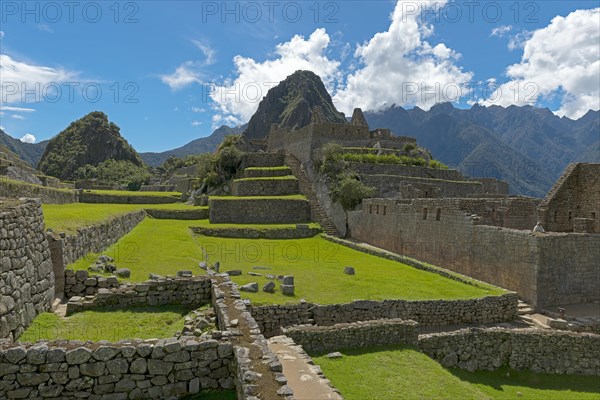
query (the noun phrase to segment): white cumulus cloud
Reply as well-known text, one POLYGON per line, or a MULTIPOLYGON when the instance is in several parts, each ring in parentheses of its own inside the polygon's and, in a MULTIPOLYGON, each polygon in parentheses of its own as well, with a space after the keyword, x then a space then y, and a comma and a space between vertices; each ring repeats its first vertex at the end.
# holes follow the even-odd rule
POLYGON ((193 83, 201 83, 202 79, 201 64, 195 61, 187 61, 181 65, 171 74, 161 76, 161 80, 173 90, 179 90, 193 83))
POLYGON ((21 139, 20 137, 20 141, 26 143, 35 143, 36 141, 36 137, 32 134, 25 134, 21 139))
POLYGON ((267 93, 269 89, 297 70, 308 70, 312 71, 321 77, 330 90, 339 76, 339 61, 329 59, 325 52, 330 42, 330 38, 324 28, 317 29, 307 38, 301 35, 296 35, 289 41, 275 46, 275 58, 261 62, 238 55, 234 59, 235 68, 237 77, 222 84, 214 86, 210 96, 215 104, 215 108, 218 113, 213 120, 214 125, 225 123, 238 123, 248 121, 257 108, 260 101, 267 93))
POLYGON ((497 37, 502 37, 513 29, 513 26, 509 25, 504 25, 497 27, 493 28, 490 34, 490 37, 496 36, 497 37))
POLYGON ((387 31, 375 34, 369 42, 357 47, 355 55, 363 65, 347 77, 345 87, 335 95, 336 104, 341 111, 348 113, 356 106, 365 109, 376 110, 392 104, 413 105, 428 109, 436 103, 444 101, 458 101, 465 93, 464 87, 473 77, 472 73, 463 71, 456 63, 460 55, 442 43, 433 46, 424 39, 433 33, 433 27, 424 24, 418 13, 414 11, 414 5, 419 4, 422 10, 444 6, 445 1, 432 1, 419 3, 399 1, 391 16, 391 24, 387 31))
POLYGON ((567 116, 571 118, 578 118, 585 114, 589 109, 598 110, 600 94, 600 23, 600 8, 585 10, 576 10, 565 17, 561 16, 554 17, 548 26, 532 32, 530 38, 523 43, 523 55, 521 61, 508 67, 506 73, 511 80, 502 84, 486 99, 480 102, 484 104, 512 105, 535 104, 541 99, 555 97, 560 98, 561 106, 555 113, 560 116, 567 116))
POLYGON ((30 64, 16 60, 6 54, 0 54, 0 102, 4 103, 29 102, 36 102, 43 101, 43 92, 46 85, 53 84, 60 85, 65 82, 72 81, 77 79, 78 74, 61 68, 54 68, 30 64), (35 95, 29 94, 29 91, 35 91, 35 95), (24 90, 28 91, 28 94, 23 93, 24 90))

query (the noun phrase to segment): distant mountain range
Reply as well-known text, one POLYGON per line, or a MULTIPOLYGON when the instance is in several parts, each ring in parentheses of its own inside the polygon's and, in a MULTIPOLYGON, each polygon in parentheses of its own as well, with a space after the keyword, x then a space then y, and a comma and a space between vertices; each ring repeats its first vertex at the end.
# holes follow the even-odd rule
POLYGON ((204 153, 209 152, 211 153, 215 151, 226 135, 239 134, 243 132, 247 125, 244 125, 232 128, 224 125, 214 131, 211 135, 202 138, 196 139, 181 147, 163 152, 158 153, 154 152, 140 153, 142 160, 149 165, 155 167, 160 165, 170 157, 183 157, 189 155, 204 153))
POLYGON ((0 129, 0 145, 7 147, 11 151, 19 156, 20 158, 33 166, 37 165, 37 164, 45 150, 49 140, 48 140, 33 144, 21 142, 21 141, 10 136, 0 129))
POLYGON ((395 105, 381 112, 366 112, 365 116, 371 127, 390 128, 394 134, 416 137, 419 144, 431 150, 434 157, 470 176, 499 178, 510 183, 512 193, 539 197, 543 197, 567 165, 572 162, 600 162, 600 111, 590 111, 578 120, 558 117, 546 108, 510 106, 506 108, 498 106, 487 107, 476 105, 469 109, 456 109, 449 103, 440 103, 426 111, 419 108, 408 110, 395 105))
MULTIPOLYGON (((543 108, 510 106, 506 108, 498 106, 485 107, 476 105, 469 109, 456 109, 449 103, 440 103, 426 112, 418 107, 408 110, 395 105, 381 112, 365 112, 365 116, 371 128, 390 128, 394 134, 416 137, 420 145, 430 149, 435 158, 473 177, 491 177, 509 181, 512 193, 539 197, 543 197, 569 162, 600 162, 600 111, 590 111, 578 120, 557 117, 550 110, 543 108)), ((152 166, 158 166, 171 156, 179 157, 206 152, 214 152, 227 134, 237 134, 247 131, 249 124, 233 128, 222 126, 206 137, 197 139, 179 148, 159 153, 139 153, 142 160, 152 166)), ((33 144, 23 143, 0 131, 0 142, 32 165, 37 165, 49 141, 33 144)))

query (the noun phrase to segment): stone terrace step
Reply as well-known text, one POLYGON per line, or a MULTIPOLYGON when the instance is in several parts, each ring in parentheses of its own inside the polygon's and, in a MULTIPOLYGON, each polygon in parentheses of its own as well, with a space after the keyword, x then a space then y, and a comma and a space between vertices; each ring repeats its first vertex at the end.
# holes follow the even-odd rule
POLYGON ((284 152, 258 152, 256 153, 245 153, 242 158, 241 168, 256 167, 275 167, 279 166, 284 165, 284 152))
POLYGON ((308 200, 302 198, 270 197, 237 197, 233 198, 222 197, 209 199, 209 223, 257 224, 286 224, 307 223, 311 221, 310 205, 308 200))
POLYGON ((244 169, 244 178, 252 178, 275 177, 280 177, 284 176, 293 175, 292 171, 289 167, 285 166, 279 167, 252 167, 244 169))
POLYGON ((298 180, 292 174, 291 176, 279 177, 247 178, 234 180, 232 187, 232 194, 235 196, 283 196, 299 194, 299 187, 298 180))

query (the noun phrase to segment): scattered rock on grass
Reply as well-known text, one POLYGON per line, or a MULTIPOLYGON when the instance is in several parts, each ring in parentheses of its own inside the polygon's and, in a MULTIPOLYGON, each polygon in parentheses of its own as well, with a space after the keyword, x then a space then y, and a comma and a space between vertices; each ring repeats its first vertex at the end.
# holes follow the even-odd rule
POLYGON ((227 274, 231 276, 238 276, 242 275, 242 270, 229 270, 231 271, 226 271, 227 274))
POLYGON ((355 269, 352 267, 347 266, 347 267, 344 268, 344 273, 348 275, 355 275, 355 269))
POLYGON ((131 271, 127 268, 120 268, 115 271, 115 274, 120 277, 125 278, 130 278, 131 274, 131 271))
POLYGON ((328 354, 327 353, 326 357, 332 359, 342 358, 344 356, 339 352, 333 352, 328 354))
POLYGON ((257 293, 259 289, 259 287, 258 283, 254 282, 253 282, 246 285, 240 287, 240 291, 255 293, 257 293))
POLYGON ((269 282, 265 284, 262 289, 265 292, 270 293, 274 293, 275 291, 275 283, 273 282, 269 282))

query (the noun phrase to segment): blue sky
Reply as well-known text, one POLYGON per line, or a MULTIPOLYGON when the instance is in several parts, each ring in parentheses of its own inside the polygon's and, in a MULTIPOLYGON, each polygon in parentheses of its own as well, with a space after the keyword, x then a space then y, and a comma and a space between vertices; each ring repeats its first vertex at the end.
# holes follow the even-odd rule
POLYGON ((599 109, 600 71, 600 1, 476 2, 417 1, 271 2, 154 1, 132 2, 20 2, 4 1, 0 3, 1 100, 0 127, 18 139, 29 133, 39 140, 48 139, 85 114, 95 110, 103 110, 138 151, 163 151, 210 134, 217 125, 245 123, 269 88, 298 68, 309 68, 323 77, 339 109, 349 114, 355 105, 367 109, 379 109, 395 103, 409 108, 417 105, 427 110, 434 102, 450 100, 458 107, 470 107, 475 101, 484 104, 534 104, 547 107, 558 114, 576 118, 589 109, 599 109))

